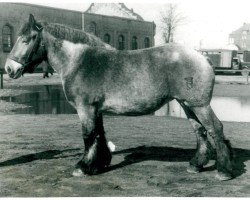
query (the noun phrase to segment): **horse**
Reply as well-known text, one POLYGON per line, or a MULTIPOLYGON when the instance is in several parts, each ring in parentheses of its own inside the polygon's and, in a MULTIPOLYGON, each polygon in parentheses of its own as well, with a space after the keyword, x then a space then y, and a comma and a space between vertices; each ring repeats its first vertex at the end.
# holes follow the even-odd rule
POLYGON ((188 172, 197 173, 203 171, 205 166, 209 161, 213 147, 208 138, 209 134, 213 139, 216 152, 216 164, 217 170, 216 177, 220 180, 228 180, 233 178, 232 149, 229 140, 225 138, 223 131, 223 125, 213 111, 210 105, 215 79, 214 71, 205 57, 195 50, 173 43, 161 46, 135 50, 126 50, 120 51, 106 44, 96 37, 83 31, 78 30, 59 24, 36 21, 33 15, 29 15, 29 21, 23 24, 16 42, 6 61, 5 70, 11 78, 16 79, 26 72, 32 72, 39 62, 46 61, 60 75, 64 92, 67 100, 77 111, 82 127, 82 133, 84 144, 84 155, 76 165, 73 174, 79 176, 87 174, 91 175, 103 173, 109 169, 112 156, 107 144, 103 122, 103 114, 108 113, 137 116, 153 113, 169 101, 176 99, 182 107, 195 132, 197 140, 197 149, 187 168, 188 172))

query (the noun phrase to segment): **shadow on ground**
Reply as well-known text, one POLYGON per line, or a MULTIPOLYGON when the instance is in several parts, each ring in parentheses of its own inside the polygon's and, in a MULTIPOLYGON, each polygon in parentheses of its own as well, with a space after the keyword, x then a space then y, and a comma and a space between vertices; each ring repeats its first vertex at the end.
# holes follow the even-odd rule
MULTIPOLYGON (((131 164, 145 161, 150 160, 164 161, 173 162, 189 162, 189 160, 193 157, 195 153, 195 149, 186 149, 171 147, 157 147, 153 146, 149 147, 145 146, 140 146, 140 147, 123 150, 115 152, 114 155, 117 154, 129 154, 124 157, 124 161, 118 164, 114 165, 110 167, 110 170, 114 170, 131 164)), ((233 149, 234 153, 234 177, 237 177, 245 173, 246 171, 244 162, 250 160, 250 150, 246 149, 235 148, 233 149)), ((205 166, 204 171, 208 171, 215 170, 216 166, 209 166, 211 167, 206 167, 205 166)), ((216 155, 213 155, 211 159, 215 159, 216 155)))
POLYGON ((32 154, 29 154, 18 157, 8 160, 1 162, 0 163, 0 167, 4 167, 16 165, 23 164, 38 160, 46 160, 62 158, 73 157, 79 156, 82 154, 80 153, 75 153, 75 151, 78 151, 82 149, 77 148, 75 149, 57 150, 50 150, 36 153, 32 154), (69 153, 73 153, 74 154, 69 154, 69 153), (70 155, 67 155, 68 154, 70 155))
MULTIPOLYGON (((188 162, 192 157, 195 153, 195 149, 187 149, 172 147, 166 147, 144 146, 139 146, 139 147, 127 149, 119 151, 114 152, 113 155, 117 155, 124 154, 124 160, 118 164, 110 166, 109 171, 118 169, 132 164, 150 160, 160 161, 177 162, 188 162)), ((14 165, 23 164, 34 161, 39 160, 46 160, 63 158, 72 157, 79 157, 83 154, 80 153, 81 149, 77 148, 76 149, 56 150, 51 150, 25 155, 8 160, 0 162, 0 167, 12 166, 14 165)), ((246 171, 244 162, 250 160, 250 150, 246 149, 234 148, 234 176, 237 177, 245 173, 246 171)), ((204 169, 204 171, 210 171, 215 169, 215 166, 211 166, 204 169)), ((212 159, 216 158, 214 154, 212 159)))

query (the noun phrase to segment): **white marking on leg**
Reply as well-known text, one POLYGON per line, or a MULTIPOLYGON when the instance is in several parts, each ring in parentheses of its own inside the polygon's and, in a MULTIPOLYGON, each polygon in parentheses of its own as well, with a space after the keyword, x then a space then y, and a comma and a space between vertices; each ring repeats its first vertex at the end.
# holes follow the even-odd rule
POLYGON ((112 153, 113 152, 114 152, 116 147, 112 141, 109 141, 108 143, 108 147, 112 153))
POLYGON ((79 177, 84 176, 84 174, 81 169, 75 169, 72 174, 74 176, 79 177))
POLYGON ((96 153, 97 148, 97 144, 95 141, 94 144, 90 147, 87 157, 88 161, 91 161, 94 157, 96 153))

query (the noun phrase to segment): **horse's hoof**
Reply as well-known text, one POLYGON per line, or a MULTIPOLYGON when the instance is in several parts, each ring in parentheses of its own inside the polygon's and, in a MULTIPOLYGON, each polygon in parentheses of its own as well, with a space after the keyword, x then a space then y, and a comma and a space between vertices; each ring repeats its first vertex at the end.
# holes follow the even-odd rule
POLYGON ((192 173, 198 173, 202 171, 202 167, 192 166, 194 165, 189 165, 188 169, 187 167, 187 172, 192 173))
POLYGON ((72 174, 72 175, 76 177, 80 177, 85 175, 81 169, 79 168, 77 169, 75 169, 72 174))
POLYGON ((232 179, 233 177, 231 174, 227 173, 218 172, 215 177, 219 180, 222 181, 226 181, 232 179))

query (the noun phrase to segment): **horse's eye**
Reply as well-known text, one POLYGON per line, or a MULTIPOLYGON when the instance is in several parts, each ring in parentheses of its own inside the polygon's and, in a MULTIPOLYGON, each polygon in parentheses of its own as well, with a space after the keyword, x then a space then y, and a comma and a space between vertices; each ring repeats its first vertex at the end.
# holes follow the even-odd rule
POLYGON ((30 37, 22 37, 22 43, 27 44, 30 42, 30 37))
POLYGON ((37 35, 33 35, 32 38, 34 41, 36 39, 37 35))
POLYGON ((23 42, 21 43, 27 44, 30 42, 26 39, 25 39, 21 41, 23 42))

